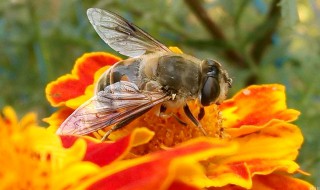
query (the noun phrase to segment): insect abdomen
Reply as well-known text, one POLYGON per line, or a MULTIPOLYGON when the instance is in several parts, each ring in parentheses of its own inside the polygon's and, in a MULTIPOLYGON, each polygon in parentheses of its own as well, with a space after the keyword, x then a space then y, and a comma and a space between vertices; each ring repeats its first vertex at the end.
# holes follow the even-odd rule
POLYGON ((125 60, 118 62, 110 68, 101 76, 99 80, 96 88, 96 92, 102 91, 103 90, 108 86, 117 82, 125 80, 126 81, 132 82, 136 84, 139 82, 139 77, 138 79, 139 73, 139 69, 141 61, 141 59, 137 58, 134 58, 125 60))

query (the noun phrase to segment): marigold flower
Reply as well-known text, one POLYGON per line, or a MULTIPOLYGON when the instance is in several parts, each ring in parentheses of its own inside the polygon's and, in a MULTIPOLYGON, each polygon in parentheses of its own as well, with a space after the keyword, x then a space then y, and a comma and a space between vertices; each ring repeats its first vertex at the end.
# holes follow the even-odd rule
POLYGON ((0 149, 1 153, 0 160, 0 189, 71 189, 76 183, 80 183, 82 179, 97 171, 99 167, 95 163, 81 161, 86 151, 86 146, 85 141, 80 139, 67 149, 62 146, 61 141, 59 137, 36 124, 36 114, 30 113, 25 116, 19 121, 14 111, 11 107, 5 107, 0 118, 0 149))
MULTIPOLYGON (((101 167, 99 171, 77 186, 88 189, 201 189, 205 188, 220 189, 308 189, 313 187, 308 183, 290 176, 297 172, 302 172, 295 160, 304 138, 298 127, 290 122, 297 119, 299 112, 295 110, 287 108, 285 100, 285 91, 284 86, 275 84, 255 85, 243 89, 232 98, 219 105, 213 105, 205 108, 205 116, 200 122, 209 135, 205 137, 184 115, 182 110, 173 110, 180 119, 187 122, 187 126, 181 125, 173 116, 165 119, 154 114, 159 108, 155 107, 122 129, 112 133, 109 138, 115 142, 100 143, 94 140, 86 140, 88 146, 86 154, 91 154, 90 158, 85 157, 87 161, 93 162, 101 167), (111 143, 115 149, 105 149, 111 143), (133 139, 128 143, 120 143, 126 140, 133 139)), ((91 97, 93 86, 102 72, 119 59, 109 54, 103 53, 91 53, 80 58, 75 66, 73 75, 66 75, 48 85, 46 91, 47 97, 53 106, 60 106, 59 110, 50 117, 45 119, 50 125, 50 130, 55 131, 64 120, 82 103, 91 97), (79 69, 83 65, 88 65, 87 60, 94 60, 94 65, 99 65, 92 71, 79 69), (82 81, 83 72, 92 73, 87 75, 91 82, 82 81), (77 85, 81 85, 81 90, 77 91, 77 85), (97 55, 101 59, 94 59, 97 55)), ((199 109, 196 102, 190 102, 189 105, 194 115, 198 115, 199 109)), ((89 135, 99 140, 104 133, 104 129, 89 135)), ((68 137, 76 139, 81 137, 68 137)))

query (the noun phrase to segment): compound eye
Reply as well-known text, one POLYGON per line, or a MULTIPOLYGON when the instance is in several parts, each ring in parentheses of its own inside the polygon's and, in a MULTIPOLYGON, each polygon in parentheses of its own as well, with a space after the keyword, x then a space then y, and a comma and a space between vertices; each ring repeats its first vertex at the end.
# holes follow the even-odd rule
POLYGON ((204 70, 206 74, 207 72, 207 76, 211 77, 215 77, 219 75, 220 71, 219 72, 220 64, 218 62, 211 60, 205 60, 204 62, 204 66, 202 67, 206 68, 204 70))
POLYGON ((214 103, 217 98, 219 97, 220 93, 220 88, 219 81, 214 77, 208 77, 204 84, 202 89, 201 92, 201 96, 200 101, 202 106, 208 106, 213 103, 214 103))

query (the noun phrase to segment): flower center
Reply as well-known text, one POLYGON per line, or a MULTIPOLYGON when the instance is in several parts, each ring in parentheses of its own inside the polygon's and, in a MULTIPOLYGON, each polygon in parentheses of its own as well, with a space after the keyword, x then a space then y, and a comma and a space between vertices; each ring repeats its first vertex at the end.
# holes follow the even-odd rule
MULTIPOLYGON (((112 135, 117 136, 122 136, 126 135, 136 127, 145 127, 156 133, 149 143, 133 148, 131 152, 136 155, 143 155, 152 152, 175 146, 180 143, 191 139, 200 136, 204 136, 199 127, 192 123, 188 117, 184 114, 183 107, 175 110, 169 110, 165 112, 166 116, 159 116, 159 107, 155 107, 149 111, 118 131, 113 132, 114 134, 110 135, 113 141, 112 135)), ((222 137, 223 135, 222 121, 219 110, 217 105, 212 105, 205 108, 205 113, 203 117, 200 121, 203 128, 206 132, 208 136, 215 137, 222 137)), ((188 104, 193 115, 197 118, 200 111, 200 107, 194 102, 188 104)))

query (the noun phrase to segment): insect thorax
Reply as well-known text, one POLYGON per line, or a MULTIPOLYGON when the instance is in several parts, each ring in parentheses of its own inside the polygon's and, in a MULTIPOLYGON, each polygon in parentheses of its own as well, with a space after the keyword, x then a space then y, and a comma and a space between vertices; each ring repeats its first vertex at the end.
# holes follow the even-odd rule
POLYGON ((200 64, 198 64, 177 54, 171 55, 166 55, 159 58, 157 70, 157 80, 163 88, 163 90, 170 94, 176 94, 177 96, 194 98, 198 96, 198 93, 201 82, 201 71, 200 64))

